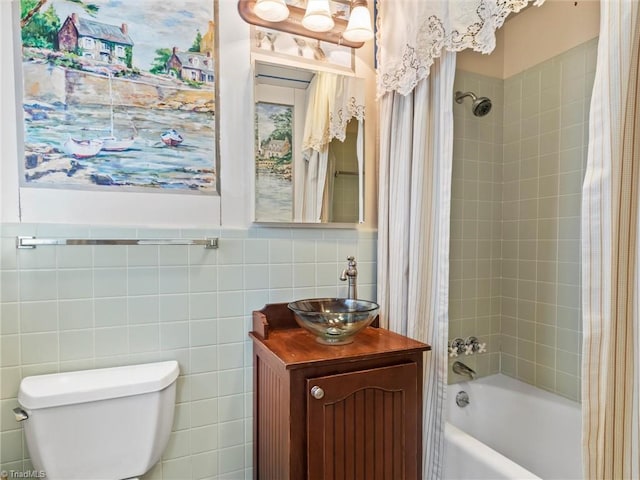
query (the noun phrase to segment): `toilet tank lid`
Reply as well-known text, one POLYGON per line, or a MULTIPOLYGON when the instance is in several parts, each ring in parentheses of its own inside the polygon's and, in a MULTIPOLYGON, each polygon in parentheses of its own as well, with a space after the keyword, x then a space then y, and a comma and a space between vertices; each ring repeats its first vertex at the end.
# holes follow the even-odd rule
POLYGON ((165 388, 175 381, 179 373, 179 368, 177 360, 153 363, 61 373, 26 377, 21 381, 18 396, 18 401, 22 407, 30 410, 66 405, 123 397, 159 391, 165 388))

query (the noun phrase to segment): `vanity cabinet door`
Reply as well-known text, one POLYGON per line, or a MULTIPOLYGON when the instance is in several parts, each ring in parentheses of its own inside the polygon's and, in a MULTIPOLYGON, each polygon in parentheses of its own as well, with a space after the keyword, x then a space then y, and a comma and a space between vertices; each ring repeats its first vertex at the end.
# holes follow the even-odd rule
POLYGON ((307 379, 307 438, 308 480, 415 480, 420 470, 418 463, 420 456, 417 451, 420 437, 419 393, 418 384, 422 377, 415 362, 307 379))

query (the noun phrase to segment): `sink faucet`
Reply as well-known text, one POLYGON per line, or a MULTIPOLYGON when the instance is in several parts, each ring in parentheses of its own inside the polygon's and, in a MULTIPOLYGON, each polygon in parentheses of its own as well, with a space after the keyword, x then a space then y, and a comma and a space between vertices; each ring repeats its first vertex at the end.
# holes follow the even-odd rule
POLYGON ((472 369, 463 363, 459 361, 455 361, 452 366, 453 372, 460 375, 467 376, 469 380, 473 380, 476 376, 476 372, 472 369))
POLYGON ((352 299, 357 299, 357 286, 356 281, 358 272, 356 267, 357 263, 354 256, 347 257, 348 263, 347 269, 343 270, 340 277, 340 281, 346 281, 348 278, 348 291, 347 298, 352 299))

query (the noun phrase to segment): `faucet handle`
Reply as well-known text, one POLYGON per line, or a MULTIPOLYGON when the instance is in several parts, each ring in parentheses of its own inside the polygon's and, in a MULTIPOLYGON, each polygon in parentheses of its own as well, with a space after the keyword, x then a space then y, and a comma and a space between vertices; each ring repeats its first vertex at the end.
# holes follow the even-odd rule
POLYGON ((481 344, 478 339, 474 336, 469 336, 465 341, 466 348, 469 350, 469 354, 478 353, 482 353, 486 352, 486 343, 481 344))
POLYGON ((455 337, 450 343, 450 347, 452 351, 455 351, 456 355, 461 354, 464 352, 465 346, 465 340, 459 337, 455 337))

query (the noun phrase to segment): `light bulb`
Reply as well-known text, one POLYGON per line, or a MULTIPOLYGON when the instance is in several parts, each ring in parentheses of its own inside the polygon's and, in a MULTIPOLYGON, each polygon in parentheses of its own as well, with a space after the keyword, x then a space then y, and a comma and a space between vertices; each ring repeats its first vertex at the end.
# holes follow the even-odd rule
POLYGON ((306 12, 302 20, 302 25, 309 30, 317 32, 325 32, 331 30, 334 26, 334 21, 332 17, 329 4, 329 0, 308 0, 306 12))
POLYGON ((363 42, 372 39, 374 35, 371 24, 370 12, 366 6, 358 5, 353 8, 350 15, 348 24, 346 29, 343 33, 343 37, 348 41, 355 42, 363 42))
POLYGON ((257 0, 253 11, 258 17, 266 21, 273 22, 279 22, 285 20, 289 15, 289 10, 284 0, 257 0))

